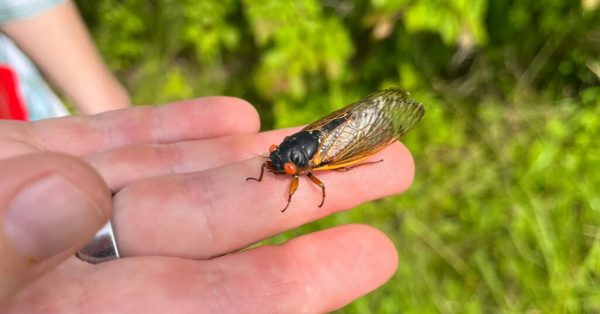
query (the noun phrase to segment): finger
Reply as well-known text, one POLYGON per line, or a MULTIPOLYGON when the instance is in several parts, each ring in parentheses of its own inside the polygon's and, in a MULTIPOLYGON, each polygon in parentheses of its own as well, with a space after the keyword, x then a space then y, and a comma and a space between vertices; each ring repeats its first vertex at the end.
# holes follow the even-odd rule
POLYGON ((267 172, 262 182, 246 181, 246 177, 258 175, 262 159, 256 158, 218 168, 191 174, 179 174, 144 180, 130 185, 115 195, 115 227, 122 253, 126 255, 162 255, 195 258, 207 258, 220 255, 240 248, 270 236, 364 202, 404 191, 412 182, 414 171, 412 156, 402 144, 394 144, 372 159, 376 160, 383 158, 384 162, 357 168, 347 172, 317 172, 316 176, 326 185, 327 195, 323 208, 317 207, 321 200, 321 189, 304 178, 285 213, 279 212, 285 207, 290 177, 285 175, 277 176, 267 172))
POLYGON ((150 144, 128 145, 92 155, 87 159, 101 174, 112 190, 116 191, 133 182, 146 178, 168 174, 196 172, 225 165, 247 159, 265 152, 271 144, 280 142, 285 136, 293 133, 299 128, 292 128, 252 134, 238 134, 201 140, 189 141, 166 144, 150 144))
POLYGON ((45 150, 81 156, 124 145, 140 143, 165 143, 222 136, 233 133, 250 133, 257 132, 259 128, 259 120, 255 109, 248 103, 240 99, 228 97, 206 97, 194 100, 184 101, 170 105, 153 107, 148 106, 132 108, 108 112, 100 115, 88 116, 77 116, 39 121, 31 124, 30 129, 22 131, 27 137, 21 140, 33 144, 41 150, 45 150))
POLYGON ((126 308, 128 312, 141 313, 233 313, 237 312, 260 313, 325 313, 341 307, 381 285, 390 278, 397 266, 397 255, 393 244, 379 231, 363 225, 348 225, 299 237, 280 246, 267 246, 206 261, 197 262, 183 259, 143 257, 122 259, 118 261, 97 265, 92 277, 86 268, 75 273, 66 270, 52 278, 46 278, 27 294, 0 308, 4 312, 30 312, 35 306, 44 308, 60 299, 62 308, 80 312, 92 309, 105 309, 126 308), (36 292, 43 292, 43 299, 36 299, 36 292), (63 289, 46 289, 58 285, 63 289), (73 293, 64 294, 65 290, 73 293))
POLYGON ((0 266, 0 301, 58 264, 87 242, 91 237, 108 219, 111 210, 110 193, 106 186, 95 171, 89 166, 76 159, 62 155, 45 153, 18 157, 0 161, 0 172, 3 178, 0 184, 0 266))

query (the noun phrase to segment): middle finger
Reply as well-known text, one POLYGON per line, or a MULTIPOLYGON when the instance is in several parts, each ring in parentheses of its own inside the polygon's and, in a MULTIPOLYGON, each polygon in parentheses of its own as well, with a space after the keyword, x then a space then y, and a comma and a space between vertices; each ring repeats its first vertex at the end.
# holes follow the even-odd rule
POLYGON ((276 176, 267 172, 262 182, 246 182, 245 177, 258 175, 261 163, 264 159, 254 158, 221 167, 193 173, 168 175, 143 180, 128 186, 116 194, 114 206, 114 222, 121 249, 124 255, 160 255, 193 258, 209 258, 239 249, 270 236, 341 210, 353 207, 363 202, 403 191, 411 184, 414 171, 412 157, 403 145, 396 143, 373 158, 383 158, 384 162, 343 173, 331 172, 321 172, 315 173, 327 187, 327 197, 322 208, 317 207, 321 196, 320 189, 307 180, 303 180, 286 213, 279 212, 285 205, 290 176, 276 176))

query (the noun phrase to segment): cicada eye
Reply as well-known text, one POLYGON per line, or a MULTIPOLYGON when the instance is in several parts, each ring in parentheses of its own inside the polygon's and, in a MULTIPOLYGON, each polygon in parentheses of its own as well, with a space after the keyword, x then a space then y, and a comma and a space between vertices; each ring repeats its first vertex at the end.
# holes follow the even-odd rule
POLYGON ((297 172, 297 168, 295 164, 290 162, 288 162, 284 164, 284 169, 287 174, 296 174, 297 172))
POLYGON ((273 152, 274 151, 278 148, 277 145, 274 144, 270 146, 269 151, 269 152, 273 152))

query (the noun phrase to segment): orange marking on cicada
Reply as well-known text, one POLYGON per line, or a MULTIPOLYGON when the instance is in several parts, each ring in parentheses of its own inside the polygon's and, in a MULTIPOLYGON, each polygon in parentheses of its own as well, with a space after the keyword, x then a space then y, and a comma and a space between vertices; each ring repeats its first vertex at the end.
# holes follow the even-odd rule
POLYGON ((298 171, 296 165, 290 162, 284 164, 284 169, 287 174, 295 175, 298 171))

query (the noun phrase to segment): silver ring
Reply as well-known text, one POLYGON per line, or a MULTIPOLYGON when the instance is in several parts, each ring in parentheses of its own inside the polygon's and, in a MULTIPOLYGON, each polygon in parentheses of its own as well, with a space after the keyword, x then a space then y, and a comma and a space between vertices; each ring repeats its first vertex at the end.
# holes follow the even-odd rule
POLYGON ((110 219, 109 222, 100 229, 89 243, 76 254, 83 261, 94 264, 102 263, 116 259, 120 257, 114 232, 110 219))

